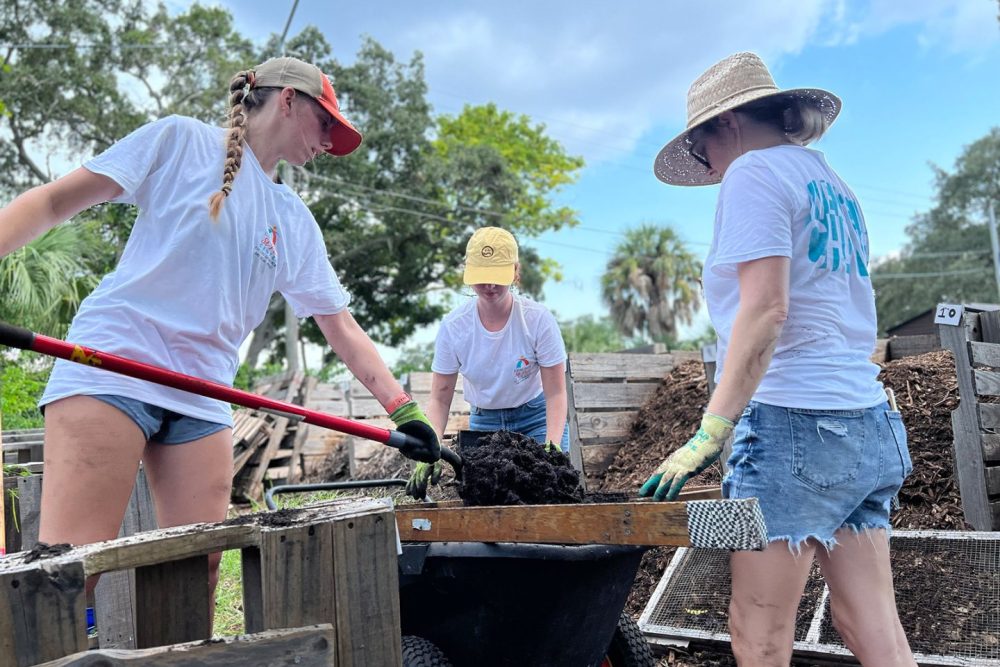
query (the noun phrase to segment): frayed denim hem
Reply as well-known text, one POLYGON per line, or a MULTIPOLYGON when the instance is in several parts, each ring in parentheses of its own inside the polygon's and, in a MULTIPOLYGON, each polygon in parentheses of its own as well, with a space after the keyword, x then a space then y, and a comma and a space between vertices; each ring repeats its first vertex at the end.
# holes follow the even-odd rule
MULTIPOLYGON (((800 538, 794 538, 790 536, 775 536, 768 539, 769 544, 780 541, 787 542, 790 553, 796 557, 801 556, 802 546, 811 539, 821 546, 829 553, 840 543, 834 536, 824 538, 817 534, 811 534, 800 538)), ((845 524, 838 530, 849 529, 855 536, 859 536, 863 533, 867 534, 871 531, 880 530, 886 532, 887 537, 891 537, 891 526, 887 525, 865 524, 845 524)))

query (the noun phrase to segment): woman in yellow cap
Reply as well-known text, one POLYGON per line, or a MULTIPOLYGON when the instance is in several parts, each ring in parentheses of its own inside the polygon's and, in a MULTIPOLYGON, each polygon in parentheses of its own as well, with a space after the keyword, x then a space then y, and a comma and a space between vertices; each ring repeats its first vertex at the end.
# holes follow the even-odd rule
MULTIPOLYGON (((312 316, 337 354, 385 407, 399 428, 423 440, 424 450, 403 453, 433 462, 441 454, 438 441, 418 406, 407 397, 347 308, 350 299, 329 262, 322 234, 308 207, 289 187, 274 182, 280 159, 299 166, 323 154, 348 155, 360 145, 362 137, 340 111, 330 80, 315 66, 293 58, 277 58, 235 75, 230 84, 228 128, 214 127, 191 118, 171 116, 145 125, 62 178, 23 193, 0 212, 0 258, 90 206, 109 201, 133 204, 139 211, 117 267, 83 302, 67 336, 72 342, 216 382, 232 384, 237 369, 239 346, 264 317, 273 292, 280 291, 299 317, 312 316)), ((40 542, 82 544, 117 537, 141 458, 151 488, 159 527, 225 520, 230 499, 232 472, 232 418, 229 404, 78 364, 57 361, 41 402, 45 413, 45 482, 41 503, 40 542)), ((219 554, 210 559, 210 582, 214 590, 219 554)))
POLYGON ((758 498, 771 544, 762 552, 736 552, 731 555, 732 589, 729 619, 734 654, 741 665, 788 665, 791 658, 797 608, 815 557, 829 586, 833 623, 850 650, 864 665, 915 665, 896 609, 889 555, 890 505, 912 467, 900 414, 890 404, 871 359, 876 337, 876 314, 869 272, 869 242, 862 209, 850 188, 827 163, 823 153, 805 146, 823 135, 840 111, 842 101, 830 92, 811 88, 779 90, 763 62, 753 53, 738 53, 716 64, 694 82, 688 93, 688 128, 659 152, 654 171, 658 178, 672 185, 720 185, 713 235, 703 279, 707 305, 719 339, 717 385, 695 437, 661 464, 639 493, 673 500, 685 482, 717 459, 729 434, 735 436, 722 491, 727 498, 758 498))
MULTIPOLYGON (((518 245, 509 231, 496 227, 484 227, 474 233, 467 244, 464 281, 475 293, 475 298, 458 307, 444 318, 436 338, 431 393, 427 414, 439 438, 444 433, 458 375, 462 374, 464 395, 471 405, 470 429, 474 431, 510 430, 530 437, 550 448, 568 452, 567 399, 565 380, 566 351, 558 324, 549 310, 526 296, 513 294, 511 287, 519 280, 518 245)), ((406 491, 417 498, 425 498, 428 483, 436 483, 440 473, 440 464, 417 464, 406 491)))

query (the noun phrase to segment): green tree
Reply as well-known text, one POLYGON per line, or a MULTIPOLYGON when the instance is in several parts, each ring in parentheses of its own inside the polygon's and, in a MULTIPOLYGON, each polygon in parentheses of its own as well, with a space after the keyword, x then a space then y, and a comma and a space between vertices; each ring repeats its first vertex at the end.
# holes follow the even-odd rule
POLYGON ((993 276, 988 222, 988 208, 991 201, 1000 210, 1000 128, 995 128, 985 136, 964 148, 951 173, 935 166, 936 203, 930 211, 917 215, 906 230, 910 240, 898 257, 889 258, 873 264, 871 274, 875 289, 880 333, 942 302, 997 302, 1000 298, 993 276))
POLYGON ((392 367, 393 374, 398 377, 411 372, 427 372, 431 371, 435 347, 435 343, 433 341, 425 343, 408 345, 401 350, 400 357, 392 367))
POLYGON ((572 320, 559 323, 560 328, 567 352, 616 352, 628 347, 628 343, 611 318, 606 316, 597 318, 591 315, 584 315, 572 320))
POLYGON ((678 324, 689 324, 700 304, 700 289, 701 263, 685 246, 671 227, 646 224, 626 231, 625 238, 616 248, 602 276, 602 296, 619 331, 627 337, 638 336, 644 339, 663 340, 675 338, 678 324))

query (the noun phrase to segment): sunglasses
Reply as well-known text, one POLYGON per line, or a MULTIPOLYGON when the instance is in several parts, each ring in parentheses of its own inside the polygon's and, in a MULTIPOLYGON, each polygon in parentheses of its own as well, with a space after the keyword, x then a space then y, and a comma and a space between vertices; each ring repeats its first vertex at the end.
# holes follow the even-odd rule
POLYGON ((704 151, 704 146, 705 134, 700 127, 691 131, 688 135, 686 139, 688 146, 688 154, 708 170, 711 170, 711 165, 704 151))

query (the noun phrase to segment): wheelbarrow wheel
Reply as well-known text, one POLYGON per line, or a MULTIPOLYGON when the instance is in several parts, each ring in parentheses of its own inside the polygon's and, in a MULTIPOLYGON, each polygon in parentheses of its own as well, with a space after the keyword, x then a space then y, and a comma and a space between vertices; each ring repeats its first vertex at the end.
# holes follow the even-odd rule
POLYGON ((402 661, 403 667, 452 667, 452 664, 438 647, 430 641, 421 637, 409 635, 402 637, 402 661))
POLYGON ((656 663, 655 657, 638 626, 629 614, 623 610, 620 617, 605 659, 602 667, 654 667, 656 663))

